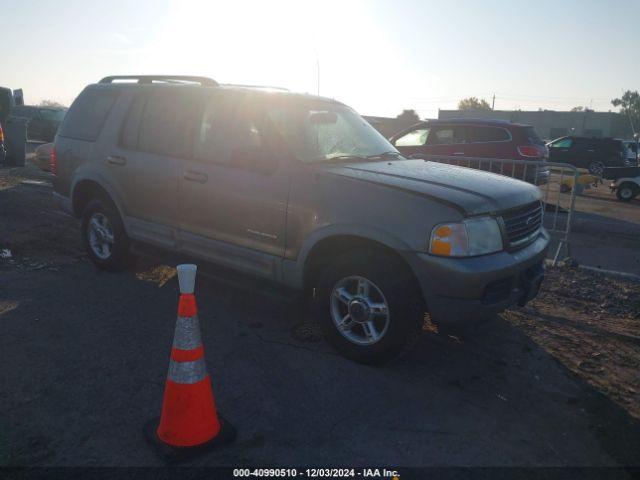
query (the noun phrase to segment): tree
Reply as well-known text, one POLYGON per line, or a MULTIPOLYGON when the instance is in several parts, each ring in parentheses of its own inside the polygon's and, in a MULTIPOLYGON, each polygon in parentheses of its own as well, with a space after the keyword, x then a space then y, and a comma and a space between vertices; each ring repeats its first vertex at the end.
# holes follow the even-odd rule
POLYGON ((613 106, 620 107, 620 113, 626 117, 630 125, 631 130, 636 133, 640 130, 640 93, 637 91, 633 91, 627 90, 620 98, 616 98, 611 101, 613 106))
POLYGON ((42 99, 38 105, 38 106, 45 107, 65 107, 65 105, 61 104, 62 103, 53 100, 47 99, 42 99))
POLYGON ((570 112, 579 112, 583 111, 583 107, 581 106, 578 106, 571 108, 570 112))
POLYGON ((487 101, 483 99, 479 99, 475 97, 469 97, 461 100, 458 104, 458 110, 491 110, 491 107, 487 101))
POLYGON ((411 124, 416 123, 420 121, 420 117, 419 116, 415 111, 416 110, 410 109, 412 110, 403 110, 401 114, 399 114, 396 118, 411 124))

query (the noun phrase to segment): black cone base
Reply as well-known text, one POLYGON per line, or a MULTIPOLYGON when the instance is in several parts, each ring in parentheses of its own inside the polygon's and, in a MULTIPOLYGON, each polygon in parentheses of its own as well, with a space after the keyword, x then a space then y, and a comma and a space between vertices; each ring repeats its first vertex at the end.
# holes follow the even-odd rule
POLYGON ((221 429, 217 436, 205 443, 200 445, 189 447, 174 447, 163 442, 157 435, 157 430, 160 419, 159 417, 154 418, 147 422, 144 427, 144 434, 147 441, 152 447, 161 459, 166 463, 178 463, 186 461, 205 454, 214 449, 230 443, 234 441, 237 433, 235 428, 219 415, 218 417, 221 425, 221 429))

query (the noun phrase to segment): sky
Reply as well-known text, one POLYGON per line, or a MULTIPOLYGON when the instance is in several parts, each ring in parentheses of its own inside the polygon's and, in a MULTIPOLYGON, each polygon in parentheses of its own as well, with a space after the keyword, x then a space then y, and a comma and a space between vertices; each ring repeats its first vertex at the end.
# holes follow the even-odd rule
POLYGON ((343 101, 365 115, 395 116, 405 109, 415 109, 421 117, 435 118, 439 109, 454 109, 461 98, 474 96, 495 102, 495 109, 566 110, 578 105, 600 110, 616 110, 609 102, 627 89, 640 90, 640 0, 284 0, 280 1, 150 0, 0 0, 0 28, 3 44, 0 60, 0 86, 23 89, 28 105, 48 98, 69 105, 84 86, 111 74, 183 74, 211 76, 220 82, 284 86, 294 91, 317 93, 343 101))

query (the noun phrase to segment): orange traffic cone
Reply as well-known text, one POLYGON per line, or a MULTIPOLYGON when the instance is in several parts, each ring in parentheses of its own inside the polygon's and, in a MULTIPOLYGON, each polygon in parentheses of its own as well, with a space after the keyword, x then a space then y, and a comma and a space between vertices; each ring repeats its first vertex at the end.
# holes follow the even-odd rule
POLYGON ((166 382, 161 417, 149 421, 145 430, 147 438, 156 448, 162 458, 172 462, 182 460, 221 444, 232 441, 235 437, 235 429, 220 417, 217 412, 210 379, 206 368, 194 293, 195 279, 197 269, 196 265, 186 264, 177 267, 181 295, 179 302, 178 313, 168 374, 166 382))

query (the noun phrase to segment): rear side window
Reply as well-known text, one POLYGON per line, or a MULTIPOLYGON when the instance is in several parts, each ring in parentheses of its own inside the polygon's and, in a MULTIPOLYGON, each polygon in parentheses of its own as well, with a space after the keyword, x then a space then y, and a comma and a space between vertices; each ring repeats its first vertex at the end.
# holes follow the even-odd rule
POLYGON ((432 128, 431 133, 428 137, 428 143, 431 145, 439 145, 462 144, 467 143, 466 134, 466 126, 458 126, 444 127, 440 127, 432 128))
POLYGON ((506 129, 495 127, 476 126, 468 127, 469 142, 483 143, 486 142, 493 142, 510 141, 511 137, 509 133, 506 129))
POLYGON ((74 102, 66 115, 65 120, 60 130, 59 134, 64 137, 88 141, 95 141, 100 133, 107 117, 119 94, 117 90, 95 89, 86 89, 74 102))
POLYGON ((145 107, 148 95, 146 93, 142 93, 135 96, 133 101, 130 106, 125 120, 123 126, 121 137, 121 146, 125 148, 134 150, 138 148, 138 136, 140 120, 145 107))
POLYGON ((152 153, 181 158, 188 158, 191 154, 190 150, 194 121, 199 108, 201 97, 195 90, 177 90, 166 88, 162 88, 150 94, 143 111, 138 138, 138 149, 152 153))

